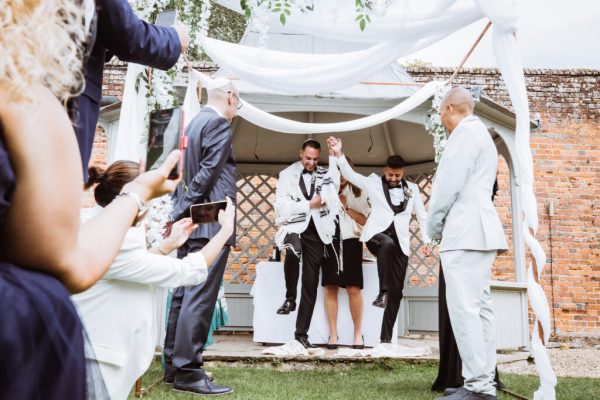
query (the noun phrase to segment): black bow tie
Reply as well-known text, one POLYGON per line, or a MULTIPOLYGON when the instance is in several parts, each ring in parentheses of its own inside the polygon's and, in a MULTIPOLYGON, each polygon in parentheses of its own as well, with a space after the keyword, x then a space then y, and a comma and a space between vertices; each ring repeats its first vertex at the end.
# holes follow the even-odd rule
POLYGON ((303 169, 302 174, 308 174, 312 175, 314 171, 308 171, 307 169, 303 169))
POLYGON ((401 190, 401 187, 394 187, 389 189, 390 191, 395 190, 401 190))

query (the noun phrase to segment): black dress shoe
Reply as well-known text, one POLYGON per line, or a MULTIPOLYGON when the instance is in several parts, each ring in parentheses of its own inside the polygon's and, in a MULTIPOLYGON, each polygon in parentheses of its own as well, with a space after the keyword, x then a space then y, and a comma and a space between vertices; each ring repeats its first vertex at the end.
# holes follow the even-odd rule
MULTIPOLYGON (((172 385, 175 383, 175 376, 173 375, 169 375, 171 376, 163 376, 163 381, 161 381, 165 384, 172 385)), ((215 381, 214 380, 214 377, 210 376, 207 375, 207 379, 211 382, 215 381)))
POLYGON ((436 400, 497 400, 497 396, 482 393, 478 393, 472 392, 463 387, 458 388, 451 394, 436 398, 436 400))
POLYGON ((205 395, 221 395, 231 393, 233 393, 233 388, 225 386, 221 386, 211 381, 206 376, 206 378, 196 382, 190 383, 185 383, 175 382, 174 387, 174 391, 181 392, 195 393, 205 395))
POLYGON ((282 315, 286 315, 296 310, 296 304, 295 300, 291 299, 286 299, 280 308, 278 308, 277 313, 277 314, 282 315))
POLYGON ((444 390, 444 395, 447 396, 451 395, 457 392, 460 388, 447 388, 445 389, 444 390))
POLYGON ((317 346, 310 343, 307 338, 301 337, 303 338, 297 338, 295 339, 303 345, 303 347, 304 347, 308 349, 311 348, 316 348, 317 346))
POLYGON ((365 345, 364 347, 364 335, 360 335, 362 336, 362 344, 353 344, 352 347, 354 349, 364 349, 365 345))
POLYGON ((385 309, 387 305, 388 299, 388 293, 386 292, 381 292, 372 304, 373 306, 383 308, 385 309))

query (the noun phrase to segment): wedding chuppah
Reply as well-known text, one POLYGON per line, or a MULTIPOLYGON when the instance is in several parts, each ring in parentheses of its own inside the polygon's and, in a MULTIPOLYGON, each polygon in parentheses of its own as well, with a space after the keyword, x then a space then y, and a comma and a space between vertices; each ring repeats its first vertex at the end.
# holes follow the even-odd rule
MULTIPOLYGON (((535 323, 531 346, 543 384, 536 398, 553 399, 554 377, 544 349, 549 333, 548 306, 536 279, 545 263, 545 256, 534 236, 537 226, 530 150, 528 145, 530 124, 522 72, 514 37, 518 15, 509 3, 478 0, 463 8, 453 7, 453 1, 440 2, 436 9, 416 15, 390 12, 373 19, 363 32, 338 13, 335 23, 326 23, 327 13, 293 14, 285 27, 271 22, 267 34, 249 29, 239 45, 202 38, 204 51, 221 67, 215 75, 232 78, 239 90, 243 105, 233 127, 233 145, 238 165, 238 178, 249 181, 259 175, 265 182, 297 157, 297 148, 306 138, 314 138, 324 143, 327 136, 334 132, 342 138, 359 171, 367 174, 378 169, 389 155, 399 153, 408 162, 407 175, 424 187, 431 182, 436 160, 443 151, 444 139, 429 136, 423 126, 428 120, 432 98, 439 100, 445 87, 453 82, 434 81, 417 86, 394 60, 426 46, 470 23, 491 19, 494 49, 515 110, 514 114, 485 97, 477 99, 475 113, 487 128, 499 153, 507 162, 511 172, 512 224, 516 281, 508 283, 492 282, 492 295, 496 294, 498 321, 497 336, 505 341, 497 346, 528 346, 527 300, 529 296, 540 324, 535 323), (527 269, 526 244, 532 252, 536 269, 527 269), (267 36, 267 48, 260 46, 267 36)), ((434 311, 437 267, 418 257, 409 259, 409 271, 399 319, 399 334, 422 328, 436 330, 435 323, 426 316, 434 311)), ((212 77, 191 69, 184 109, 193 114, 197 81, 209 86, 212 77)), ((265 218, 251 219, 252 212, 245 210, 249 218, 239 223, 249 230, 266 221, 270 225, 269 210, 259 211, 265 218)), ((265 245, 249 236, 239 238, 242 253, 250 248, 265 245)), ((424 244, 418 240, 417 227, 412 226, 411 241, 417 249, 424 244)), ((250 190, 244 194, 249 203, 251 196, 263 198, 249 182, 250 190)), ((236 9, 238 2, 222 0, 220 4, 236 9)), ((260 227, 261 237, 269 239, 269 227, 260 227)), ((245 270, 237 270, 230 282, 235 283, 245 270)), ((230 264, 243 264, 241 255, 234 257, 230 264)))

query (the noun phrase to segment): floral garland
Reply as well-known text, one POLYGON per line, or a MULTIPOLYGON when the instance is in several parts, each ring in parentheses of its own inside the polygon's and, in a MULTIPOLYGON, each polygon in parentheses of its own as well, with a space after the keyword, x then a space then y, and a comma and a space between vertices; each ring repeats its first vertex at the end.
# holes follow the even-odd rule
POLYGON ((147 228, 146 235, 147 247, 150 248, 159 246, 163 239, 166 224, 170 221, 173 207, 170 194, 168 194, 159 198, 153 199, 148 205, 147 213, 144 219, 147 228))
POLYGON ((433 142, 435 153, 434 161, 439 164, 439 162, 447 141, 447 132, 441 121, 440 110, 441 103, 445 95, 450 88, 448 85, 441 87, 434 95, 432 102, 432 107, 429 111, 424 126, 428 133, 433 136, 433 142))

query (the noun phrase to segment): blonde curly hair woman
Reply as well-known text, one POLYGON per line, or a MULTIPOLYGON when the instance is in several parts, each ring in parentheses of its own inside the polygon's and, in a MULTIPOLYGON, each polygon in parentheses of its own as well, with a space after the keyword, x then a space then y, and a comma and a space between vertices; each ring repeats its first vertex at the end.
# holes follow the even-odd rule
POLYGON ((104 397, 86 388, 83 328, 68 295, 89 288, 104 274, 115 257, 125 234, 134 221, 145 200, 173 191, 177 182, 165 179, 180 156, 175 151, 160 169, 143 174, 125 186, 117 198, 95 218, 80 226, 79 217, 82 175, 77 143, 73 129, 65 111, 66 100, 82 90, 81 58, 84 33, 81 2, 64 0, 9 0, 0 7, 0 329, 0 399, 79 399, 104 397))

